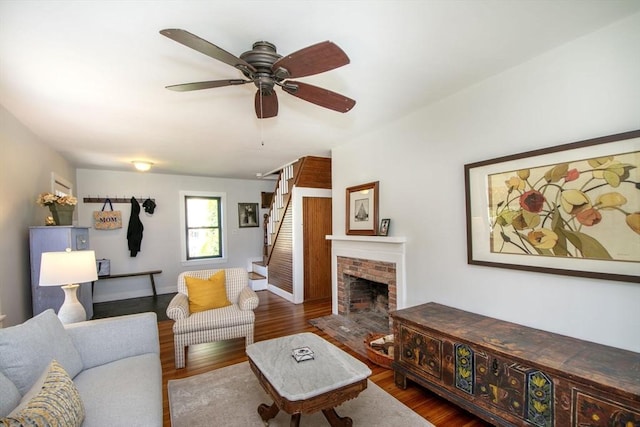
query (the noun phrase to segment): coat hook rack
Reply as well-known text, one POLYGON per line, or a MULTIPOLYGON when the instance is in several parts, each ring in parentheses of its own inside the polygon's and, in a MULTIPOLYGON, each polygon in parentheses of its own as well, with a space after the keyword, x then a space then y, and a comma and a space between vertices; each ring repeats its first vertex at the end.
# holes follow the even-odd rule
MULTIPOLYGON (((119 203, 131 203, 131 197, 108 197, 110 196, 103 197, 97 196, 99 197, 93 197, 90 196, 82 198, 84 203, 99 203, 104 204, 107 198, 114 204, 119 203)), ((146 199, 150 199, 155 202, 155 199, 150 197, 140 197, 134 196, 139 203, 143 203, 146 199)))

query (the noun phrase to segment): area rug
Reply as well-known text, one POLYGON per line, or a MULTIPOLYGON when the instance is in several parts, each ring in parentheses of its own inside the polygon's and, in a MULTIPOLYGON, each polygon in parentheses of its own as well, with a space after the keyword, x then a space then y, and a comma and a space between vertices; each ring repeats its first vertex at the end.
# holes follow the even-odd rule
MULTIPOLYGON (((265 425, 256 411, 260 403, 270 404, 273 402, 262 388, 247 362, 238 364, 182 379, 168 381, 168 392, 172 427, 222 426, 227 427, 261 427, 265 425)), ((354 426, 434 426, 369 380, 367 388, 357 398, 344 403, 336 409, 338 415, 352 418, 354 426)), ((321 412, 301 416, 300 425, 304 427, 325 427, 329 425, 323 414, 321 412)), ((269 421, 269 426, 276 427, 290 426, 290 415, 281 411, 275 418, 269 421)))

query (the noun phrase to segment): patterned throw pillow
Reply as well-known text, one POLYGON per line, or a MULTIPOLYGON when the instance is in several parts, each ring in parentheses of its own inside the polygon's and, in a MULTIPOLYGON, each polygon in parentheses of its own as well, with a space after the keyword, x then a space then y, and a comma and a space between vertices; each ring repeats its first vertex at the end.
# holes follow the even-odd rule
POLYGON ((0 420, 0 426, 14 427, 31 426, 64 427, 79 427, 83 422, 85 415, 84 407, 77 389, 65 370, 57 361, 53 360, 49 366, 48 371, 43 383, 38 382, 33 386, 41 390, 33 390, 35 396, 29 398, 32 393, 27 393, 26 398, 8 417, 0 420))
POLYGON ((207 280, 200 279, 193 277, 185 276, 185 282, 188 290, 189 308, 190 313, 194 313, 228 306, 232 304, 227 298, 225 282, 225 270, 220 270, 207 280))

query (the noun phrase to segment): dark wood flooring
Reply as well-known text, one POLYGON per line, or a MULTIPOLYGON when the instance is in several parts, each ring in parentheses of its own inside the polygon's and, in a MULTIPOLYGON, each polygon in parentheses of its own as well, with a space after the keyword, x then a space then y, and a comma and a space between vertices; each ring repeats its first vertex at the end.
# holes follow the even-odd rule
MULTIPOLYGON (((369 379, 424 418, 439 427, 485 427, 490 425, 480 419, 429 391, 411 382, 405 391, 395 385, 392 371, 374 364, 336 338, 312 325, 311 320, 331 315, 331 299, 313 301, 302 304, 293 304, 267 291, 258 292, 260 304, 256 310, 255 340, 260 341, 300 332, 313 332, 368 364, 373 373, 369 379)), ((184 378, 245 361, 247 360, 243 339, 190 346, 187 353, 187 366, 183 369, 175 369, 172 324, 172 320, 159 320, 160 355, 163 375, 163 397, 164 427, 170 427, 170 419, 167 390, 167 382, 174 379, 184 378)), ((95 318, 106 317, 148 311, 156 311, 159 319, 166 318, 165 310, 173 294, 94 304, 95 318)))
POLYGON ((92 319, 94 319, 146 312, 156 312, 159 321, 169 320, 166 314, 166 308, 175 294, 174 292, 169 294, 160 294, 156 296, 143 297, 98 303, 94 303, 93 308, 94 314, 92 319))

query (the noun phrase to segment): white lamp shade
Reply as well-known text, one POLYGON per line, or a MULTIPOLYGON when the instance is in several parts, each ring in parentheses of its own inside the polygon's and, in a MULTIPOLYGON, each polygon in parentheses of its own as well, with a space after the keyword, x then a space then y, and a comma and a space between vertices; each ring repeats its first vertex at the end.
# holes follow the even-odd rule
POLYGON ((78 284, 97 280, 96 260, 94 251, 86 250, 80 251, 52 252, 43 252, 41 256, 40 276, 39 283, 40 286, 58 286, 70 284, 78 284))

